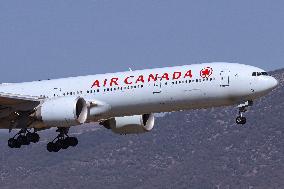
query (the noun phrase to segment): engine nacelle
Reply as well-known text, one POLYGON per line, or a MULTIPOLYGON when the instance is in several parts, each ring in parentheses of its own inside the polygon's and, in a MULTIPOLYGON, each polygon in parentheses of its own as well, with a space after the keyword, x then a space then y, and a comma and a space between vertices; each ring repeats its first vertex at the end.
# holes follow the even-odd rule
POLYGON ((62 98, 50 99, 44 102, 36 111, 36 115, 37 119, 41 120, 48 127, 67 127, 74 126, 85 123, 87 119, 88 115, 88 106, 86 102, 83 98, 77 97, 66 97, 62 98))
POLYGON ((142 115, 138 115, 121 117, 116 117, 103 122, 100 124, 107 128, 112 130, 114 133, 121 134, 136 134, 148 132, 152 130, 154 126, 155 120, 154 114, 146 114, 142 115))

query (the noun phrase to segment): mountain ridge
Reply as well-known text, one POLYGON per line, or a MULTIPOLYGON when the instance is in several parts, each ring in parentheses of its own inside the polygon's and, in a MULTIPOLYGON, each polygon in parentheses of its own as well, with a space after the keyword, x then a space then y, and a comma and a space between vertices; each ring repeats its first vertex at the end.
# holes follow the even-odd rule
POLYGON ((246 115, 248 122, 246 126, 237 126, 234 121, 238 111, 236 107, 215 108, 180 112, 168 114, 161 118, 157 118, 157 124, 152 132, 142 135, 120 136, 98 126, 85 126, 81 128, 74 128, 70 131, 76 134, 80 142, 77 148, 73 148, 57 153, 47 153, 45 147, 48 140, 55 136, 54 130, 43 132, 41 142, 37 145, 33 145, 17 150, 7 148, 7 142, 9 135, 1 133, 0 142, 1 149, 0 166, 0 189, 17 188, 40 188, 44 189, 59 188, 129 188, 133 189, 152 188, 180 188, 223 189, 228 188, 279 189, 284 188, 284 141, 283 137, 284 105, 284 69, 271 72, 279 81, 279 86, 269 95, 255 102, 254 106, 250 108, 246 115))

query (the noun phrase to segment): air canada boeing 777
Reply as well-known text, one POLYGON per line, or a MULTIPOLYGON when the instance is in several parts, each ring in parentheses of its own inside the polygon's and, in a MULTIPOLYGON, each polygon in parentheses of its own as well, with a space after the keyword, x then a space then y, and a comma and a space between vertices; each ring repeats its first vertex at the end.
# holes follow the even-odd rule
POLYGON ((261 69, 251 66, 233 63, 207 63, 190 65, 114 73, 48 80, 20 83, 4 83, 0 85, 0 129, 19 129, 18 133, 8 141, 8 147, 16 148, 38 142, 40 138, 37 131, 56 127, 59 134, 55 139, 47 144, 47 151, 56 152, 78 144, 77 138, 68 136, 69 127, 96 122, 117 134, 137 134, 151 131, 154 126, 154 113, 167 112, 215 107, 237 105, 239 114, 236 119, 237 124, 243 125, 247 122, 244 114, 249 106, 253 106, 253 101, 267 94, 278 85, 277 80, 261 69))

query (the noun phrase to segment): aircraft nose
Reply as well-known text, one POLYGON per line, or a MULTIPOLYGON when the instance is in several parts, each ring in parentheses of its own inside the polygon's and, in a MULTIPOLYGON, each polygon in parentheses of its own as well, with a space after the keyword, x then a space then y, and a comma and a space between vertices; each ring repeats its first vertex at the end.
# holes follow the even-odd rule
POLYGON ((273 77, 272 76, 269 80, 269 87, 271 90, 277 87, 279 83, 278 80, 277 80, 273 77))

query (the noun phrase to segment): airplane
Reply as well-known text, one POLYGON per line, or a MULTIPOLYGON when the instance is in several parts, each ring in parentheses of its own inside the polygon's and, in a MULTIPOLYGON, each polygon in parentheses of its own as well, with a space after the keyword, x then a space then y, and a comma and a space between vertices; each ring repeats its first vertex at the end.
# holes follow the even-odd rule
POLYGON ((8 147, 15 148, 39 142, 40 138, 38 131, 57 127, 58 136, 47 144, 47 151, 52 152, 58 152, 63 149, 77 146, 79 139, 68 135, 69 129, 74 126, 78 126, 87 123, 97 123, 117 134, 123 135, 130 134, 138 134, 150 132, 153 128, 155 123, 155 113, 166 112, 173 112, 187 110, 236 105, 238 109, 237 124, 242 125, 246 124, 246 118, 244 114, 256 99, 266 95, 278 86, 278 81, 262 69, 252 66, 235 63, 216 62, 172 67, 161 68, 102 74, 58 79, 18 83, 4 83, 0 85, 0 128, 19 131, 16 135, 8 140, 8 147))

